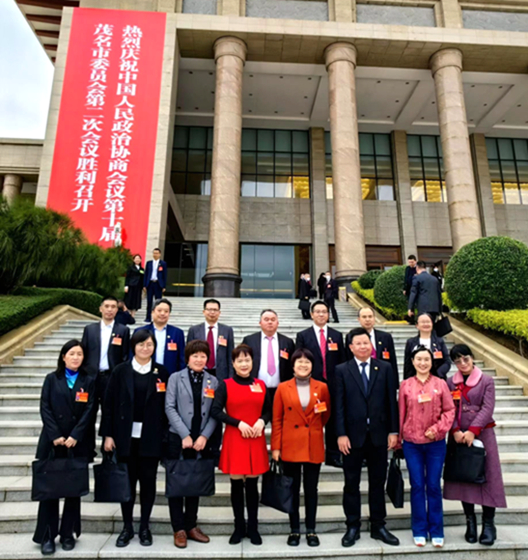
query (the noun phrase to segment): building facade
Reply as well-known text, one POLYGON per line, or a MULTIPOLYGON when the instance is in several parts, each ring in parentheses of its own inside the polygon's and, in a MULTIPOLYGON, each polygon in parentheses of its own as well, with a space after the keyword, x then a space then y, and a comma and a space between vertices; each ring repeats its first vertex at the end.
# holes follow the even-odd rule
POLYGON ((45 142, 0 140, 0 173, 3 177, 3 194, 10 200, 20 193, 46 205, 73 7, 159 11, 167 13, 158 129, 149 222, 147 257, 153 248, 160 245, 169 264, 169 292, 178 295, 208 295, 254 297, 294 297, 299 273, 311 272, 313 278, 330 269, 344 286, 366 270, 400 265, 411 252, 429 263, 445 264, 454 250, 482 236, 507 235, 528 242, 528 0, 414 0, 410 1, 300 0, 85 0, 25 2, 17 2, 56 66, 45 142))

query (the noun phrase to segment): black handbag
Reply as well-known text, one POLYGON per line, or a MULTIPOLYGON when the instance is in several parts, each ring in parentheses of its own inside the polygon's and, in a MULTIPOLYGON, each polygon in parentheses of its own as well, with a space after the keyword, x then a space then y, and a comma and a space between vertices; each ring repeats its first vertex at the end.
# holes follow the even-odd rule
POLYGON ((386 492, 395 508, 404 508, 404 483, 400 465, 400 459, 395 457, 391 458, 388 473, 386 492))
POLYGON ((436 334, 440 337, 444 337, 453 331, 449 318, 449 317, 441 315, 434 325, 434 329, 436 334))
POLYGON ((89 494, 89 483, 88 458, 78 458, 74 457, 72 449, 68 449, 66 458, 56 458, 54 449, 52 449, 47 459, 38 459, 32 462, 32 484, 31 499, 35 501, 56 500, 54 499, 81 497, 89 494))
POLYGON ((310 311, 310 307, 311 305, 309 300, 305 299, 301 299, 299 302, 298 307, 301 311, 310 311))
POLYGON ((126 463, 118 463, 115 450, 113 453, 103 453, 103 459, 102 463, 93 467, 95 484, 94 485, 94 501, 104 503, 122 503, 130 501, 131 497, 130 481, 128 475, 128 467, 126 463))
POLYGON ((262 484, 261 503, 284 513, 290 514, 293 510, 293 478, 283 475, 282 462, 272 461, 269 471, 263 475, 262 484))
POLYGON ((168 459, 164 460, 164 464, 166 471, 166 486, 165 495, 167 498, 180 497, 196 497, 211 496, 215 494, 215 459, 203 459, 199 453, 196 459, 184 459, 182 452, 179 459, 168 459))
POLYGON ((452 440, 448 443, 443 475, 444 481, 451 482, 481 484, 486 483, 485 468, 486 453, 485 448, 472 446, 468 447, 465 443, 458 444, 452 440))

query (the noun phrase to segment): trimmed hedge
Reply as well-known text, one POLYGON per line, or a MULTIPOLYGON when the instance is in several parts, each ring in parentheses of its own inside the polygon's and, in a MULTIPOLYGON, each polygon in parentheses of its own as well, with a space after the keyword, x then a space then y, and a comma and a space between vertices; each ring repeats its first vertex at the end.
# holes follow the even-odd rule
POLYGON ((472 309, 467 312, 467 317, 476 324, 490 330, 496 331, 528 341, 528 310, 520 310, 500 311, 476 309, 472 309))
POLYGON ((477 308, 501 311, 513 309, 525 309, 528 305, 528 247, 523 243, 510 238, 497 236, 479 239, 462 247, 452 258, 447 268, 445 276, 445 288, 452 305, 459 310, 470 310, 477 308))
POLYGON ((358 280, 359 284, 362 289, 373 289, 376 281, 382 273, 386 272, 382 270, 371 270, 360 276, 358 280))
POLYGON ((377 278, 374 288, 374 296, 375 300, 379 306, 390 309, 399 317, 406 316, 407 310, 407 299, 403 293, 405 277, 405 266, 401 265, 392 268, 386 271, 377 278))
POLYGON ((32 319, 58 305, 70 305, 78 309, 97 315, 102 298, 98 293, 67 289, 21 288, 14 295, 0 296, 0 336, 27 323, 32 319))
POLYGON ((393 320, 405 320, 406 314, 397 313, 394 309, 383 307, 378 304, 375 299, 374 294, 374 289, 364 289, 360 287, 359 281, 352 282, 352 286, 355 292, 363 298, 373 305, 373 307, 383 315, 386 319, 393 320))

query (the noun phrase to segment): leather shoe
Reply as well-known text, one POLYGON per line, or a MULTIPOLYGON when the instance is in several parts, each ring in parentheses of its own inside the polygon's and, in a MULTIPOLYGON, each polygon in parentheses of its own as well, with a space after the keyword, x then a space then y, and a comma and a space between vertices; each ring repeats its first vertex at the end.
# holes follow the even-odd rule
POLYGON ((44 541, 41 544, 41 553, 44 555, 49 555, 54 554, 56 549, 54 540, 49 539, 44 541))
POLYGON ((149 529, 145 528, 140 530, 139 533, 140 544, 143 546, 150 546, 153 544, 153 540, 152 535, 149 529))
POLYGON ((308 533, 306 536, 308 546, 312 547, 316 547, 320 545, 320 542, 318 536, 314 533, 308 533))
POLYGON ((117 539, 116 543, 116 547, 126 547, 133 538, 134 537, 134 533, 132 528, 124 527, 117 539))
POLYGON ((371 538, 376 540, 380 540, 386 544, 393 546, 398 546, 400 543, 399 539, 391 533, 384 527, 379 528, 371 530, 371 538))
POLYGON ((175 533, 174 534, 174 545, 178 548, 186 548, 187 546, 187 535, 185 531, 181 530, 175 533))
POLYGON ((360 527, 351 527, 347 529, 347 530, 341 541, 343 547, 350 547, 354 545, 356 541, 360 539, 360 527))
POLYGON ((210 538, 202 532, 202 530, 198 527, 196 527, 187 532, 187 538, 201 543, 208 543, 210 542, 210 538))
POLYGON ((67 537, 61 538, 60 543, 61 541, 62 549, 65 551, 70 551, 74 549, 76 544, 75 540, 73 536, 71 536, 67 537))
POLYGON ((291 533, 288 537, 287 541, 287 545, 290 546, 299 546, 300 542, 300 534, 298 533, 291 533))

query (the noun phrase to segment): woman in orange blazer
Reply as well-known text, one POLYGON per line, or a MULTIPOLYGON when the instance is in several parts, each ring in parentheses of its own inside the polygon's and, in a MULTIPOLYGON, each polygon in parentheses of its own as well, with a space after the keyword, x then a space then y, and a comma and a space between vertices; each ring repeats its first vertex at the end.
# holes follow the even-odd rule
POLYGON ((299 499, 302 469, 305 501, 307 541, 308 546, 319 546, 319 540, 315 531, 318 494, 318 482, 321 465, 325 459, 324 437, 323 428, 330 416, 330 396, 326 383, 311 378, 314 361, 312 353, 306 349, 297 349, 291 357, 294 379, 279 384, 274 399, 271 444, 273 460, 277 461, 282 458, 284 474, 293 478, 293 512, 290 516, 291 532, 286 543, 291 546, 298 546, 300 542, 300 530, 299 499))

